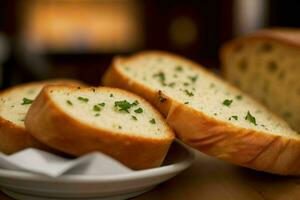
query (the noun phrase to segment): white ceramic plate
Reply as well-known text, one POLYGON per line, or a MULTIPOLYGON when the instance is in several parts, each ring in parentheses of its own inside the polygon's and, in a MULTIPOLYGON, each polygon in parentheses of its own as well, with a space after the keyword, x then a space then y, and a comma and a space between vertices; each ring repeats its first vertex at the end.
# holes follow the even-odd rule
POLYGON ((19 200, 66 200, 70 199, 107 200, 114 200, 125 199, 133 197, 143 193, 151 189, 156 185, 165 181, 173 177, 190 166, 194 158, 193 152, 183 145, 178 142, 174 142, 168 154, 164 163, 161 167, 145 170, 135 171, 131 173, 119 175, 109 175, 103 176, 91 175, 87 176, 72 174, 64 175, 57 178, 52 178, 27 172, 15 171, 0 169, 0 184, 1 190, 9 196, 19 200))

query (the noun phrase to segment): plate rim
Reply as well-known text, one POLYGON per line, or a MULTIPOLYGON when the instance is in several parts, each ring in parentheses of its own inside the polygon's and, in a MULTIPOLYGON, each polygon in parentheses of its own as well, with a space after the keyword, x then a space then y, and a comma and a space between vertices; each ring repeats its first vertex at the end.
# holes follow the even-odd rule
POLYGON ((76 174, 64 175, 57 177, 50 177, 45 175, 35 174, 30 172, 10 170, 0 168, 0 177, 16 179, 26 181, 50 182, 63 183, 68 183, 73 182, 71 183, 98 182, 104 182, 109 181, 111 182, 116 181, 120 182, 121 181, 126 181, 130 179, 144 179, 148 177, 161 176, 162 174, 166 175, 171 174, 182 171, 189 167, 195 159, 195 154, 192 149, 181 142, 177 140, 173 141, 176 143, 187 152, 187 157, 181 161, 164 166, 155 168, 137 171, 129 172, 131 173, 112 175, 80 175, 76 174))

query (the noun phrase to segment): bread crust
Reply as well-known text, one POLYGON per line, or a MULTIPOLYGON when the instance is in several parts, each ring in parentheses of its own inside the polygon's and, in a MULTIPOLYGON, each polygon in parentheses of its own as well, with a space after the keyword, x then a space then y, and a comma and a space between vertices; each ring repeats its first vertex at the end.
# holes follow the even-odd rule
POLYGON ((265 134, 254 130, 236 127, 228 123, 216 120, 202 113, 196 111, 189 107, 182 105, 177 105, 172 107, 167 118, 168 123, 176 132, 178 137, 185 143, 202 152, 220 159, 232 162, 232 163, 258 170, 279 174, 288 175, 300 175, 300 169, 299 171, 300 164, 299 160, 300 156, 300 144, 299 140, 293 140, 293 139, 276 135, 265 134))
MULTIPOLYGON (((49 151, 54 152, 48 146, 42 143, 37 140, 26 130, 24 126, 21 126, 10 121, 5 119, 4 117, 0 116, 0 151, 6 154, 12 154, 24 149, 29 148, 35 148, 49 151)), ((70 85, 85 85, 78 81, 66 79, 54 79, 48 81, 34 82, 22 84, 5 90, 1 92, 0 97, 12 92, 21 91, 26 88, 42 84, 56 84, 61 83, 70 85)))
MULTIPOLYGON (((170 97, 166 97, 170 103, 168 106, 157 105, 155 100, 157 91, 133 80, 130 80, 115 66, 119 63, 114 61, 103 80, 104 85, 111 85, 123 88, 139 94, 147 99, 157 107, 167 118, 167 122, 174 130, 178 138, 185 143, 198 150, 207 154, 233 163, 239 165, 266 172, 284 175, 300 175, 300 139, 291 137, 286 137, 278 135, 273 135, 259 131, 239 127, 224 121, 218 120, 192 108, 191 106, 183 104, 170 97)), ((192 66, 199 68, 202 66, 178 56, 164 52, 150 51, 140 53, 129 58, 133 60, 137 56, 142 56, 146 54, 159 54, 163 56, 168 56, 174 59, 183 59, 192 66)), ((207 76, 215 76, 204 69, 203 69, 207 76)), ((275 118, 279 119, 274 115, 275 118)))
MULTIPOLYGON (((65 113, 51 98, 48 91, 55 87, 45 87, 36 99, 30 108, 25 120, 25 126, 35 138, 37 138, 44 143, 53 148, 74 156, 80 156, 93 151, 100 151, 108 155, 113 157, 129 167, 133 169, 143 169, 157 167, 161 165, 174 138, 174 132, 168 127, 168 135, 164 138, 148 138, 141 136, 134 136, 130 134, 119 133, 112 130, 97 128, 81 122, 80 121, 65 113)), ((144 100, 137 96, 128 92, 119 89, 115 89, 110 88, 110 90, 125 93, 130 96, 134 95, 139 101, 149 105, 153 109, 151 105, 144 100)), ((162 120, 164 120, 160 113, 154 110, 162 120)))

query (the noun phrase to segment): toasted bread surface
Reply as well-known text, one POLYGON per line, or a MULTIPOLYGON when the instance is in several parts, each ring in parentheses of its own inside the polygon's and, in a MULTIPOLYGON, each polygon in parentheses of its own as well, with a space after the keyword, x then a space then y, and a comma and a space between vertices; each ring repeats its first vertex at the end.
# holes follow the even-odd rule
POLYGON ((94 151, 100 151, 118 160, 133 169, 142 169, 156 167, 161 165, 174 138, 174 134, 168 126, 161 115, 146 101, 138 96, 123 90, 112 88, 98 87, 100 88, 84 88, 57 86, 48 86, 43 89, 32 105, 26 117, 25 123, 26 127, 34 137, 53 148, 76 157, 94 151))
POLYGON ((289 175, 299 174, 300 138, 297 132, 291 129, 288 124, 246 94, 220 79, 196 63, 176 55, 164 52, 152 51, 139 53, 127 58, 116 58, 103 79, 104 85, 124 88, 145 97, 165 115, 168 123, 175 131, 180 140, 205 153, 236 164, 255 169, 273 173, 289 175))
POLYGON ((47 146, 41 143, 29 134, 24 125, 25 116, 31 104, 40 91, 45 85, 50 84, 82 85, 84 84, 76 80, 66 79, 55 79, 51 80, 37 82, 27 83, 3 90, 0 94, 0 151, 7 154, 11 154, 29 147, 42 149, 49 150, 47 146))

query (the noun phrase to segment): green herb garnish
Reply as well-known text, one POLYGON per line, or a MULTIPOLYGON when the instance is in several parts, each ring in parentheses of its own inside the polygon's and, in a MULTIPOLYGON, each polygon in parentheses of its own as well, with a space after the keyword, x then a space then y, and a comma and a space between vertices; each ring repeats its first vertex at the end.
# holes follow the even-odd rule
POLYGON ((237 95, 236 98, 237 100, 241 100, 242 98, 242 96, 241 95, 237 95))
POLYGON ((175 82, 172 82, 167 85, 172 88, 175 86, 175 82))
POLYGON ((67 104, 72 106, 74 104, 69 100, 66 101, 67 104))
POLYGON ((232 116, 228 119, 231 120, 233 117, 233 119, 238 120, 238 116, 232 116))
POLYGON ((153 118, 149 121, 151 124, 155 124, 156 122, 154 118, 153 118))
POLYGON ((194 75, 196 76, 188 76, 188 78, 192 81, 190 82, 195 83, 197 81, 198 77, 198 75, 194 75))
POLYGON ((184 102, 184 104, 189 104, 189 102, 184 102))
POLYGON ((87 98, 81 97, 81 96, 77 98, 79 100, 86 103, 87 102, 90 100, 87 98))
POLYGON ((110 94, 110 97, 113 97, 113 94, 110 94))
POLYGON ((132 106, 133 105, 129 102, 125 100, 121 101, 117 101, 115 102, 115 106, 118 110, 119 111, 124 111, 128 113, 129 113, 129 110, 132 106))
POLYGON ((157 77, 162 85, 166 85, 165 80, 165 74, 162 72, 158 72, 158 73, 153 75, 153 77, 157 77))
POLYGON ((143 109, 141 108, 139 108, 133 111, 136 113, 142 113, 143 111, 143 109))
POLYGON ((226 99, 223 101, 223 105, 227 106, 228 107, 232 104, 233 100, 226 99))
POLYGON ((255 124, 253 125, 257 125, 256 122, 256 120, 254 116, 253 117, 249 111, 248 111, 246 116, 245 119, 245 120, 250 121, 248 122, 255 124))
POLYGON ((106 106, 105 105, 105 103, 104 102, 97 104, 102 107, 106 106))
POLYGON ((184 69, 180 66, 178 66, 174 69, 177 71, 182 71, 184 69))
POLYGON ((23 100, 22 104, 20 105, 25 105, 33 103, 34 100, 29 99, 24 97, 23 100))
POLYGON ((132 106, 137 106, 139 103, 136 99, 132 104, 132 106))
POLYGON ((194 93, 189 91, 185 89, 184 92, 189 96, 194 96, 194 93))
POLYGON ((190 84, 186 82, 183 83, 184 86, 188 86, 190 84))
POLYGON ((137 121, 137 117, 132 115, 132 117, 131 115, 132 119, 137 121))
POLYGON ((100 116, 100 113, 96 113, 97 114, 93 115, 97 117, 100 116))
POLYGON ((98 105, 94 105, 93 108, 93 110, 97 112, 101 111, 101 107, 98 105))

